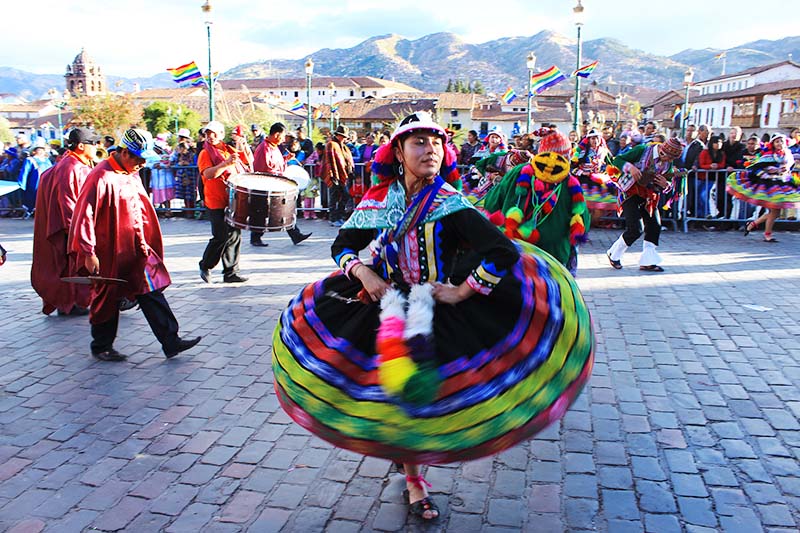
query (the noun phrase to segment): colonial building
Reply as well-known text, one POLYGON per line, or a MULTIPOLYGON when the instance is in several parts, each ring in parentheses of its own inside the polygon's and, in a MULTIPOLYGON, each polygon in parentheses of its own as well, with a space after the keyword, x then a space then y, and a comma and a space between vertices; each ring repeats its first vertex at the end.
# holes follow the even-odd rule
MULTIPOLYGON (((413 87, 394 81, 371 77, 333 77, 315 76, 311 80, 310 104, 311 108, 345 99, 384 98, 396 93, 421 92, 413 87)), ((290 107, 296 100, 307 105, 307 78, 255 78, 247 79, 219 80, 218 84, 224 90, 230 92, 242 92, 248 94, 253 100, 290 107)))
POLYGON ((72 96, 91 96, 103 94, 107 91, 105 77, 102 73, 101 69, 87 53, 83 47, 80 52, 75 58, 71 65, 67 65, 65 77, 66 85, 67 89, 72 96))
POLYGON ((796 89, 800 88, 800 65, 791 61, 782 62, 756 67, 739 72, 702 81, 694 84, 700 95, 691 99, 690 121, 697 124, 707 124, 713 128, 723 129, 735 126, 743 127, 745 133, 762 132, 777 132, 797 125, 797 111, 789 111, 792 105, 789 96, 796 89))

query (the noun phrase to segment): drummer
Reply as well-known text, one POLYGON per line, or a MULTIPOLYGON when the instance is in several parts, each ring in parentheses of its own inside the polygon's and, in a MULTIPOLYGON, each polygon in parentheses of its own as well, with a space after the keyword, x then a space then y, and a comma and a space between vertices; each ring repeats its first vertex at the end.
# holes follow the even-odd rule
POLYGON ((200 277, 206 283, 210 283, 210 272, 221 260, 223 267, 223 281, 227 283, 240 283, 248 280, 239 274, 239 262, 241 239, 241 231, 227 223, 225 219, 225 209, 228 203, 228 195, 225 180, 233 175, 245 172, 248 163, 241 153, 223 143, 224 133, 224 125, 217 121, 211 121, 204 128, 206 138, 198 157, 197 164, 204 186, 205 203, 211 224, 212 236, 199 263, 200 277))
MULTIPOLYGON (((271 126, 268 135, 255 151, 253 166, 254 172, 262 172, 275 175, 284 176, 287 164, 278 146, 285 141, 287 129, 284 124, 277 122, 271 126)), ((297 245, 308 238, 312 234, 303 234, 296 225, 287 231, 293 243, 297 245)), ((264 231, 258 230, 251 230, 251 239, 249 243, 253 246, 264 247, 269 245, 261 240, 264 231)))

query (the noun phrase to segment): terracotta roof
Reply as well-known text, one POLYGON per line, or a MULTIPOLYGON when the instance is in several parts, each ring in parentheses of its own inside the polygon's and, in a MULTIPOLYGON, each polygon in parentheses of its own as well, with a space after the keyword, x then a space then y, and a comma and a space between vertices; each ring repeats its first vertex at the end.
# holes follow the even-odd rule
POLYGON ((695 82, 699 84, 704 84, 709 82, 750 75, 754 75, 784 65, 791 65, 800 68, 800 64, 794 62, 789 60, 779 62, 755 67, 734 73, 719 76, 695 82))
POLYGON ((37 105, 29 103, 19 104, 11 104, 0 104, 0 113, 22 112, 27 113, 37 113, 44 107, 47 105, 37 105))
POLYGON ((203 88, 195 87, 190 88, 156 89, 146 89, 135 92, 129 93, 130 97, 136 99, 165 99, 174 98, 197 97, 207 98, 206 93, 203 88))
MULTIPOLYGON (((365 99, 349 99, 338 102, 338 114, 342 120, 353 121, 379 121, 392 123, 414 111, 423 110, 433 112, 435 108, 435 101, 431 99, 415 99, 367 98, 365 99)), ((321 118, 330 118, 330 112, 329 105, 322 105, 318 107, 322 113, 321 118)))
MULTIPOLYGON (((319 76, 312 78, 312 87, 328 87, 332 81, 337 89, 364 88, 391 88, 411 92, 419 92, 415 88, 399 82, 371 77, 327 77, 319 76)), ((252 78, 225 80, 218 81, 224 89, 233 90, 240 90, 242 85, 250 89, 276 89, 290 87, 306 87, 306 77, 297 78, 252 78)))
MULTIPOLYGON (((486 121, 516 121, 525 122, 527 119, 527 113, 523 112, 503 112, 500 104, 496 103, 491 105, 487 108, 476 107, 472 113, 472 117, 473 121, 485 120, 486 121)), ((546 108, 532 112, 532 119, 536 122, 561 122, 567 120, 570 116, 566 108, 546 108)))
POLYGON ((755 85, 755 86, 739 90, 714 93, 691 97, 691 102, 705 102, 719 100, 726 100, 739 97, 763 95, 764 94, 773 94, 783 90, 800 88, 800 79, 796 79, 755 85))

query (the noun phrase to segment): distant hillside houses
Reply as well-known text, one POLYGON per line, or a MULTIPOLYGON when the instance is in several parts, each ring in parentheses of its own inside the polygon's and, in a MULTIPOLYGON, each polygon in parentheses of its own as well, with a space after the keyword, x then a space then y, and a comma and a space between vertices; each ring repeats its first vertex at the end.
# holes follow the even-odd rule
MULTIPOLYGON (((800 65, 792 61, 782 61, 704 80, 694 83, 689 94, 689 122, 696 124, 706 124, 717 130, 723 130, 736 126, 741 127, 746 135, 754 133, 786 133, 793 128, 800 127, 800 65)), ((643 108, 647 118, 660 120, 674 129, 680 128, 679 121, 673 120, 677 108, 682 108, 686 92, 673 90, 663 94, 643 108)))

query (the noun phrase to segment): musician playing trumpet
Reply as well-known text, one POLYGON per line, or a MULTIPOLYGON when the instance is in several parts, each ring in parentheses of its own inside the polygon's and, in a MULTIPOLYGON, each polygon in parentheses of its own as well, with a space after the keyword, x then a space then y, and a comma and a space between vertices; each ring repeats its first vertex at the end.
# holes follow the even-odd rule
POLYGON ((625 231, 606 253, 612 268, 622 269, 622 257, 629 247, 644 233, 643 249, 640 259, 640 270, 652 272, 663 272, 662 259, 657 251, 661 229, 661 222, 658 206, 660 195, 671 190, 674 171, 673 161, 681 155, 683 148, 682 142, 676 138, 671 138, 663 143, 642 144, 613 159, 613 164, 622 174, 612 177, 618 187, 618 213, 625 219, 625 231))

